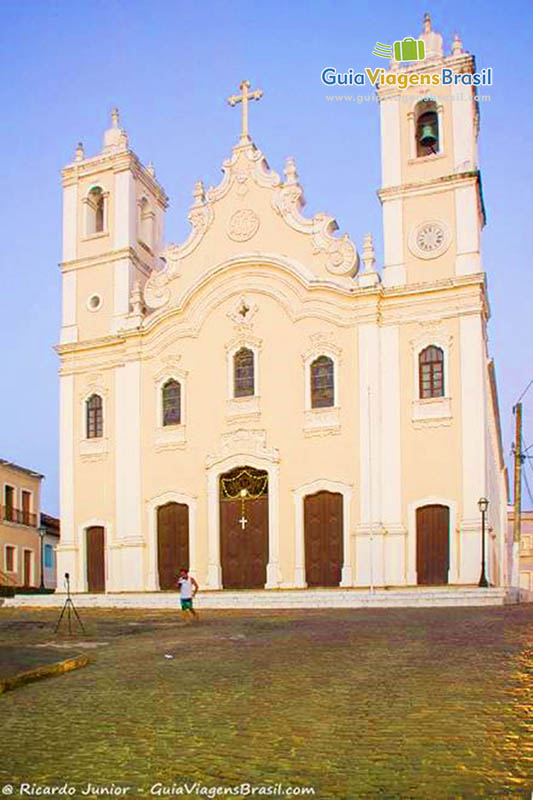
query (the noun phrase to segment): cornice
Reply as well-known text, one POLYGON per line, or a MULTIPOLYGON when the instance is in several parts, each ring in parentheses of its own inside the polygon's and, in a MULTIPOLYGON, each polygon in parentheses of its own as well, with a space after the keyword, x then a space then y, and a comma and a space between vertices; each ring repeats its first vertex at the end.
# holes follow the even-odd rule
POLYGON ((383 302, 380 306, 382 324, 388 324, 411 321, 454 318, 472 314, 477 315, 481 314, 486 323, 490 316, 484 282, 484 273, 474 275, 445 279, 432 285, 418 283, 408 287, 395 287, 384 290, 383 302))
POLYGON ((423 195, 446 191, 470 184, 479 186, 480 178, 478 170, 471 170, 463 172, 451 174, 425 180, 388 187, 383 187, 375 192, 382 203, 386 200, 401 198, 408 194, 423 195))
POLYGON ((111 170, 115 173, 130 170, 152 193, 157 199, 163 208, 168 207, 169 199, 161 185, 147 170, 142 164, 134 152, 129 149, 118 153, 101 154, 78 162, 73 162, 64 167, 61 172, 63 187, 76 184, 82 178, 89 177, 104 170, 111 170))
POLYGON ((110 250, 100 254, 58 263, 63 273, 75 270, 79 270, 111 263, 125 259, 130 257, 146 276, 151 274, 151 266, 141 259, 137 251, 131 247, 127 247, 116 250, 110 250))
POLYGON ((225 302, 241 296, 243 292, 272 297, 282 306, 292 322, 315 318, 332 324, 338 328, 356 328, 362 324, 387 325, 413 321, 455 318, 467 315, 481 315, 486 322, 489 316, 484 273, 451 277, 431 283, 420 283, 397 287, 384 287, 380 285, 368 290, 358 288, 352 292, 335 287, 335 293, 328 292, 332 287, 326 285, 310 286, 297 280, 295 275, 278 274, 276 282, 270 270, 262 270, 244 278, 240 272, 223 276, 223 280, 200 288, 193 301, 190 296, 179 305, 164 310, 144 328, 138 328, 94 339, 57 345, 55 349, 66 368, 69 357, 76 364, 100 359, 108 365, 110 357, 121 362, 151 359, 164 349, 182 338, 196 338, 208 316, 225 302))
POLYGON ((94 351, 111 348, 117 345, 123 345, 125 342, 125 336, 121 335, 109 335, 93 339, 70 343, 60 344, 55 345, 54 349, 60 357, 82 353, 90 351, 94 351))

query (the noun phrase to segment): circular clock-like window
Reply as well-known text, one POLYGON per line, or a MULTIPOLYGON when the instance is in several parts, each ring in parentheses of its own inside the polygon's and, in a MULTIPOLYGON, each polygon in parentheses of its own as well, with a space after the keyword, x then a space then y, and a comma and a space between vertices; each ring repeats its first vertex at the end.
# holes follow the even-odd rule
POLYGON ((102 297, 98 294, 94 293, 95 294, 90 295, 87 301, 87 309, 94 312, 97 311, 102 307, 103 301, 102 297))
POLYGON ((424 259, 430 259, 435 258, 443 254, 448 249, 451 239, 449 229, 443 222, 432 220, 427 220, 414 228, 411 232, 409 239, 409 246, 414 255, 424 259))

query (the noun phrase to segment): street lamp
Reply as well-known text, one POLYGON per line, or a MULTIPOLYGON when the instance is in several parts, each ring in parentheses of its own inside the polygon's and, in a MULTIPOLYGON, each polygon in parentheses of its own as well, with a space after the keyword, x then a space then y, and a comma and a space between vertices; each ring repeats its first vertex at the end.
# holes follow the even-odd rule
POLYGON ((40 539, 40 561, 41 565, 40 576, 40 584, 39 591, 44 592, 45 588, 44 581, 44 537, 46 533, 46 527, 39 527, 38 532, 40 539))
POLYGON ((486 575, 485 566, 485 515, 490 501, 483 497, 478 500, 478 506, 482 516, 481 562, 481 574, 478 586, 481 587, 487 587, 489 586, 486 575))

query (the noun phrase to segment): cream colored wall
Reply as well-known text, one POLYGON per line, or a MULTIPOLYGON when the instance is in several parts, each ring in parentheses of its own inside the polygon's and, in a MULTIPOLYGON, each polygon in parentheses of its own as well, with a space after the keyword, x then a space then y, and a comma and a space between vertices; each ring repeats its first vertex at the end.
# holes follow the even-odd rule
POLYGON ((423 422, 413 422, 413 401, 418 400, 418 385, 415 380, 415 369, 418 375, 412 344, 427 330, 420 323, 409 323, 403 326, 400 332, 401 342, 401 364, 402 393, 401 402, 402 432, 402 504, 405 512, 409 504, 429 496, 439 496, 457 501, 461 496, 461 441, 460 368, 457 345, 459 330, 457 320, 448 319, 435 326, 435 331, 451 337, 453 343, 448 356, 449 381, 444 394, 451 399, 452 415, 451 419, 423 422))
POLYGON ((452 277, 455 273, 455 237, 452 233, 450 245, 445 253, 437 258, 423 259, 416 257, 409 248, 409 237, 413 229, 425 219, 434 219, 446 223, 451 232, 455 230, 455 209, 453 192, 445 192, 433 190, 429 187, 426 194, 417 196, 409 196, 403 200, 404 240, 404 259, 407 269, 407 282, 412 283, 430 283, 446 277, 452 277))
MULTIPOLYGON (((77 559, 70 569, 66 567, 61 571, 70 571, 74 589, 86 590, 86 564, 85 529, 92 525, 104 525, 106 529, 106 547, 112 547, 115 537, 115 452, 115 411, 113 370, 108 369, 95 371, 94 367, 88 373, 74 374, 74 409, 73 420, 74 460, 74 512, 71 532, 62 529, 61 545, 69 543, 71 533, 74 544, 79 548, 77 559), (104 436, 100 439, 86 439, 85 399, 94 392, 104 399, 104 436)), ((106 578, 111 579, 111 565, 106 558, 106 578)))
POLYGON ((110 330, 114 309, 114 286, 115 278, 113 261, 106 261, 83 268, 77 269, 77 299, 78 317, 77 322, 81 340, 93 339, 107 335, 110 330), (88 306, 88 300, 93 294, 98 294, 102 299, 102 306, 96 311, 91 311, 88 306))
MULTIPOLYGON (((279 302, 256 291, 246 291, 247 302, 258 303, 259 309, 253 323, 253 336, 262 340, 259 362, 260 416, 252 421, 228 420, 228 385, 226 345, 236 337, 235 325, 226 315, 235 307, 242 292, 243 278, 237 272, 227 274, 222 292, 225 297, 205 320, 196 337, 179 338, 178 315, 166 322, 167 332, 176 327, 176 342, 168 344, 143 367, 143 494, 147 501, 171 491, 198 496, 197 519, 198 536, 197 559, 200 581, 205 582, 207 575, 207 510, 206 457, 220 450, 222 434, 243 427, 267 431, 267 448, 278 448, 280 455, 280 564, 283 582, 291 582, 294 562, 294 505, 292 492, 303 484, 322 478, 354 484, 358 481, 356 429, 358 416, 356 386, 356 339, 354 331, 315 319, 305 319, 295 322, 279 302), (340 417, 341 433, 336 435, 305 437, 303 431, 305 419, 303 354, 309 349, 311 335, 321 332, 330 333, 343 352, 339 372, 340 417), (165 359, 179 358, 179 369, 186 371, 186 448, 158 451, 156 443, 156 376, 164 372, 165 359)), ((352 518, 358 517, 357 500, 353 500, 352 518)), ((269 291, 276 290, 276 281, 271 274, 269 291)), ((144 526, 146 531, 149 523, 145 506, 144 526)), ((201 292, 195 301, 200 306, 203 301, 201 292)), ((151 349, 150 336, 146 348, 151 349)))

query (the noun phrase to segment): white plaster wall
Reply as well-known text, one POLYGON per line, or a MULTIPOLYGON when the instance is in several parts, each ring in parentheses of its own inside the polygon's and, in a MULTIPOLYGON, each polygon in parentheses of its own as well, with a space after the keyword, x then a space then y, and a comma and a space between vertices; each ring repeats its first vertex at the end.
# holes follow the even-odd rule
POLYGON ((71 575, 71 586, 74 591, 79 590, 78 560, 76 556, 76 546, 74 524, 74 375, 60 375, 60 433, 59 440, 60 456, 60 505, 61 535, 60 544, 57 550, 57 568, 58 582, 61 586, 65 571, 71 575))
POLYGON ((116 543, 120 548, 113 552, 109 591, 120 589, 125 585, 131 590, 143 588, 143 545, 141 521, 141 436, 140 432, 141 418, 141 364, 137 361, 129 361, 115 370, 115 462, 116 510, 116 543))
POLYGON ((401 285, 405 283, 406 277, 404 259, 403 205, 401 198, 390 200, 384 200, 383 205, 384 264, 383 275, 383 285, 388 286, 401 285))
POLYGON ((121 249, 134 245, 136 230, 136 193, 134 175, 128 170, 115 173, 114 186, 114 249, 121 249))
POLYGON ((486 464, 487 456, 485 431, 487 423, 486 413, 485 348, 481 318, 477 313, 460 318, 461 390, 462 459, 462 515, 460 549, 459 582, 475 582, 479 581, 480 561, 480 515, 478 504, 480 498, 487 495, 486 464))
POLYGON ((381 465, 381 485, 382 519, 384 523, 401 524, 401 464, 400 375, 400 354, 399 331, 397 324, 381 327, 381 465))
POLYGON ((456 245, 456 275, 462 275, 476 273, 481 270, 480 255, 480 227, 478 209, 477 189, 475 185, 455 189, 456 245))
POLYGON ((73 261, 76 257, 77 231, 77 214, 78 186, 75 184, 64 187, 63 196, 63 262, 73 261))
POLYGON ((400 95, 382 100, 380 104, 381 122, 381 147, 382 169, 382 187, 397 186, 401 184, 401 146, 400 123, 400 95))
POLYGON ((465 87, 460 91, 454 91, 454 100, 449 103, 452 112, 454 169, 457 173, 476 168, 475 157, 475 140, 473 115, 474 111, 472 96, 472 89, 465 87))

